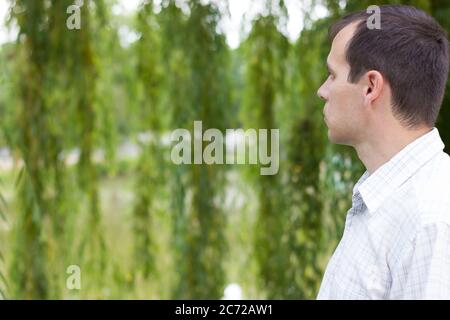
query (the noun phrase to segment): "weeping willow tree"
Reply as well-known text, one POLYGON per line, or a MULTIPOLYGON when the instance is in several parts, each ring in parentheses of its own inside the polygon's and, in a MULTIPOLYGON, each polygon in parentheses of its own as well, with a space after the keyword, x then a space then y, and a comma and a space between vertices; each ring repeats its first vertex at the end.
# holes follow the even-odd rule
POLYGON ((47 265, 50 257, 48 233, 46 229, 46 222, 50 219, 49 214, 57 215, 50 210, 58 201, 59 193, 54 192, 61 181, 62 174, 58 154, 62 151, 57 142, 60 138, 58 131, 60 122, 51 116, 57 114, 56 106, 48 103, 45 93, 48 81, 51 57, 52 37, 57 31, 53 30, 54 24, 49 24, 49 16, 53 16, 52 22, 56 23, 54 19, 58 16, 56 6, 48 8, 43 2, 29 1, 16 1, 15 6, 16 19, 20 30, 21 43, 17 46, 21 60, 18 70, 20 77, 29 81, 19 81, 17 90, 21 97, 20 108, 18 114, 18 121, 20 133, 18 145, 24 164, 19 182, 18 199, 20 216, 17 222, 16 250, 11 272, 14 285, 12 297, 33 298, 47 298, 52 296, 47 265))
POLYGON ((94 44, 98 39, 94 38, 96 28, 102 27, 94 23, 94 15, 92 8, 96 8, 100 23, 104 22, 105 14, 105 9, 102 1, 85 1, 81 11, 82 28, 75 35, 76 47, 73 58, 76 64, 77 72, 73 74, 75 86, 77 93, 75 101, 77 123, 81 126, 78 128, 80 156, 78 163, 78 169, 79 185, 87 202, 87 211, 88 216, 86 220, 87 227, 82 237, 80 249, 80 256, 83 260, 83 268, 90 273, 96 281, 88 281, 93 290, 96 285, 103 285, 103 275, 107 267, 106 245, 101 222, 101 212, 99 198, 99 189, 98 185, 99 175, 98 170, 93 161, 93 155, 97 142, 97 122, 100 114, 107 111, 97 103, 97 96, 96 87, 98 76, 96 60, 97 59, 94 44))
MULTIPOLYGON (((266 16, 259 16, 253 23, 252 30, 248 38, 243 45, 246 59, 244 103, 242 113, 243 122, 246 127, 260 129, 274 129, 280 126, 278 114, 284 90, 284 80, 285 66, 289 45, 288 41, 277 29, 281 17, 286 17, 286 10, 282 1, 265 1, 266 16)), ((261 175, 258 166, 252 173, 251 182, 257 194, 258 212, 255 230, 254 254, 257 261, 261 281, 259 285, 269 298, 283 298, 288 285, 285 270, 289 258, 286 245, 287 238, 285 233, 286 223, 286 213, 280 192, 281 182, 278 175, 261 175)), ((267 142, 267 150, 271 150, 272 139, 269 135, 267 142)))
MULTIPOLYGON (((202 120, 203 131, 213 127, 223 131, 226 127, 226 110, 229 100, 229 91, 227 70, 229 55, 224 37, 216 32, 220 13, 214 4, 203 5, 198 1, 189 1, 190 14, 187 18, 176 5, 174 1, 169 1, 168 6, 161 12, 165 35, 164 53, 169 52, 166 64, 166 81, 168 94, 165 100, 171 108, 171 128, 190 128, 193 144, 195 139, 203 139, 193 134, 193 120, 202 120)), ((223 264, 226 247, 224 235, 225 215, 219 204, 223 196, 224 170, 221 165, 208 165, 202 164, 171 166, 172 177, 171 189, 173 217, 173 238, 175 254, 174 264, 177 277, 174 284, 173 298, 197 299, 218 298, 222 295, 225 279, 223 264)), ((200 142, 204 147, 206 142, 200 142)))
POLYGON ((22 171, 18 178, 17 205, 19 214, 15 227, 15 249, 10 271, 13 285, 12 296, 16 298, 56 298, 61 296, 70 256, 69 249, 72 243, 71 216, 78 209, 70 195, 73 187, 67 180, 68 173, 64 155, 68 148, 80 146, 79 184, 89 197, 90 221, 90 236, 95 237, 99 223, 98 196, 95 168, 92 162, 94 124, 95 118, 94 102, 95 66, 90 37, 90 8, 95 7, 91 1, 84 1, 80 16, 83 27, 79 30, 69 30, 67 23, 67 9, 74 5, 73 1, 42 1, 20 0, 14 2, 13 16, 19 28, 19 39, 17 43, 16 80, 15 89, 19 97, 16 120, 18 133, 12 147, 23 161, 22 171), (78 128, 73 123, 78 123, 82 127, 78 128))
MULTIPOLYGON (((450 154, 450 127, 449 123, 450 115, 450 80, 447 80, 446 92, 437 124, 440 134, 445 144, 445 151, 450 154)), ((446 2, 436 1, 430 1, 430 10, 432 14, 443 27, 444 27, 448 34, 450 34, 450 21, 448 18, 450 15, 450 3, 446 2)))
MULTIPOLYGON (((4 48, 0 48, 0 111, 0 118, 3 120, 0 120, 0 146, 4 143, 3 137, 7 132, 9 128, 6 127, 5 118, 8 119, 6 115, 9 112, 6 110, 6 106, 4 102, 5 94, 1 94, 10 91, 9 88, 8 79, 9 73, 6 67, 6 62, 7 60, 5 56, 4 48)), ((4 247, 0 245, 0 300, 6 299, 6 291, 7 282, 5 276, 5 266, 4 247)), ((3 189, 3 182, 0 177, 0 227, 4 224, 8 223, 6 216, 7 204, 5 199, 2 193, 3 189)), ((0 239, 4 240, 3 228, 0 228, 0 239)), ((5 240, 0 242, 5 243, 5 240)))
MULTIPOLYGON (((190 169, 189 186, 191 191, 187 240, 188 242, 187 273, 188 292, 183 294, 191 298, 221 298, 225 283, 225 275, 223 267, 223 263, 227 250, 224 234, 226 218, 220 205, 223 201, 224 180, 224 168, 219 165, 193 164, 190 169)), ((192 119, 200 119, 203 123, 203 131, 213 127, 224 133, 227 126, 227 108, 229 104, 229 89, 227 69, 229 62, 229 55, 224 36, 217 33, 217 27, 220 16, 219 10, 213 5, 201 5, 199 1, 191 1, 191 14, 187 23, 191 46, 186 47, 191 70, 190 89, 190 102, 192 113, 192 119)), ((201 137, 194 135, 193 142, 201 137)), ((206 142, 202 142, 204 150, 206 142)))
POLYGON ((154 246, 151 233, 152 222, 156 208, 155 203, 158 194, 161 194, 160 182, 162 178, 163 165, 162 150, 160 146, 161 140, 161 121, 162 115, 158 108, 159 91, 161 84, 161 71, 160 40, 157 32, 159 23, 153 11, 153 2, 143 2, 138 15, 138 30, 141 36, 137 47, 138 57, 138 75, 142 83, 141 110, 142 127, 147 129, 150 136, 145 142, 141 142, 141 155, 137 169, 136 197, 134 211, 134 218, 135 254, 134 259, 137 272, 142 272, 144 278, 148 278, 155 269, 154 246))
MULTIPOLYGON (((6 297, 6 291, 7 281, 4 275, 4 265, 5 261, 4 256, 2 252, 4 248, 0 248, 0 299, 5 299, 6 297)), ((3 196, 0 191, 0 224, 3 223, 7 223, 6 215, 5 214, 6 206, 6 202, 3 196)), ((1 179, 0 182, 1 184, 1 179)))
POLYGON ((324 164, 325 152, 325 130, 322 118, 322 112, 321 101, 316 97, 316 92, 322 81, 324 55, 326 58, 326 39, 327 31, 326 24, 322 22, 311 29, 303 30, 296 44, 292 47, 290 58, 291 69, 287 76, 289 83, 288 101, 282 115, 287 132, 283 138, 286 154, 282 175, 285 194, 287 218, 289 222, 286 231, 288 238, 289 263, 286 269, 286 275, 288 282, 285 298, 314 298, 322 273, 320 259, 323 255, 324 239, 323 234, 325 221, 324 216, 324 191, 321 173, 324 164))
MULTIPOLYGON (((169 110, 170 120, 170 127, 177 128, 183 128, 188 123, 190 118, 186 109, 186 104, 188 91, 189 73, 188 61, 184 52, 186 43, 184 29, 185 31, 187 17, 175 3, 175 1, 169 1, 160 14, 162 37, 161 45, 162 51, 162 56, 167 57, 161 61, 164 69, 163 85, 165 89, 162 99, 162 105, 169 110)), ((184 280, 188 272, 185 258, 188 254, 188 245, 186 241, 186 237, 188 230, 188 221, 186 200, 187 192, 187 185, 186 178, 188 171, 188 166, 176 166, 169 164, 170 172, 170 178, 168 183, 168 187, 170 191, 170 203, 172 232, 171 236, 173 257, 174 275, 171 285, 171 294, 173 298, 181 298, 187 295, 188 288, 187 284, 184 280)))

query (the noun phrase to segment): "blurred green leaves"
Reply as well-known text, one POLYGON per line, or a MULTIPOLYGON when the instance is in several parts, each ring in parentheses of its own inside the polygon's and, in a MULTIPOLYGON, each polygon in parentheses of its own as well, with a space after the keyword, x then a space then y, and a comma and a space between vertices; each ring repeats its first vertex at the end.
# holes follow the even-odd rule
MULTIPOLYGON (((66 10, 73 0, 16 0, 12 17, 19 29, 19 41, 2 45, 0 51, 1 63, 0 120, 5 139, 0 140, 0 148, 7 145, 14 159, 14 168, 9 174, 18 176, 13 199, 8 206, 8 218, 14 230, 5 232, 5 238, 14 240, 14 245, 1 246, 8 268, 3 275, 8 281, 8 298, 80 298, 137 297, 199 299, 220 298, 227 282, 239 282, 247 294, 244 298, 315 298, 325 265, 342 233, 345 214, 350 205, 352 186, 363 170, 352 149, 329 145, 322 117, 323 103, 315 94, 326 75, 325 61, 329 50, 327 31, 332 22, 346 12, 368 7, 369 1, 347 1, 344 8, 335 1, 322 1, 328 10, 328 17, 313 21, 307 11, 300 38, 293 43, 284 35, 288 13, 283 1, 264 1, 261 6, 266 10, 251 21, 251 30, 237 49, 230 50, 219 27, 225 12, 214 3, 205 4, 198 0, 187 1, 182 9, 179 1, 166 0, 158 7, 150 1, 143 1, 136 13, 128 16, 113 14, 114 0, 86 1, 82 8, 82 29, 70 32, 65 26, 66 10), (194 120, 201 120, 204 128, 281 129, 280 172, 275 176, 259 176, 259 166, 189 165, 177 166, 170 162, 166 136, 179 127, 191 130, 194 120), (65 271, 68 264, 80 265, 85 283, 79 293, 68 292, 65 286, 65 271), (129 144, 138 146, 138 156, 125 161, 117 150, 129 144), (120 28, 127 28, 139 40, 122 44, 120 28)), ((449 30, 447 1, 396 1, 416 5, 430 12, 449 30)), ((438 125, 445 142, 450 140, 448 91, 438 125)), ((0 219, 4 217, 5 201, 0 201, 0 219)))

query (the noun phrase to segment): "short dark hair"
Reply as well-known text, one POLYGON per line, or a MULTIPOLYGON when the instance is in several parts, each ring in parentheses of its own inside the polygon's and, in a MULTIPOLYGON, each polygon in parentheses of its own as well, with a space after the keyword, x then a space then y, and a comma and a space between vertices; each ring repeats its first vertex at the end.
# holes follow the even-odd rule
POLYGON ((357 82, 364 73, 371 70, 377 70, 383 75, 390 85, 392 93, 392 101, 393 113, 405 126, 412 127, 424 123, 432 127, 435 123, 444 97, 449 68, 449 45, 446 32, 435 19, 423 11, 411 6, 399 5, 385 5, 380 7, 381 29, 369 29, 366 22, 371 15, 365 11, 355 12, 347 15, 333 25, 329 31, 329 38, 331 42, 340 30, 351 23, 359 21, 353 37, 346 46, 346 59, 350 66, 348 81, 353 83, 357 82))

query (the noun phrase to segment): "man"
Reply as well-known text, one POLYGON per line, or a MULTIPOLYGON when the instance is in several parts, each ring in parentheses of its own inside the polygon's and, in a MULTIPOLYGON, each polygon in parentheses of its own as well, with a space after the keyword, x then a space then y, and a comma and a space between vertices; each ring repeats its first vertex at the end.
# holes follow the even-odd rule
POLYGON ((327 267, 317 299, 450 299, 450 157, 443 151, 444 145, 434 125, 444 96, 449 67, 448 41, 446 33, 434 19, 422 11, 410 6, 380 6, 381 29, 368 28, 367 19, 370 15, 365 12, 356 12, 345 17, 330 29, 331 49, 327 59, 329 76, 318 91, 318 96, 325 100, 324 117, 330 142, 353 146, 367 170, 353 188, 352 207, 347 213, 344 234, 327 267))

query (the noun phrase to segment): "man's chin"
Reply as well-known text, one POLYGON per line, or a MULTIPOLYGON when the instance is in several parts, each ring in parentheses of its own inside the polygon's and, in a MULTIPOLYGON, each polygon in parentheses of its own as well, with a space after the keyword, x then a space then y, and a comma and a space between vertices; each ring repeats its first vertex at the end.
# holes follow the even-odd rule
POLYGON ((351 145, 351 142, 350 144, 349 139, 344 138, 346 137, 341 136, 329 129, 328 130, 328 139, 330 143, 341 145, 351 145))

